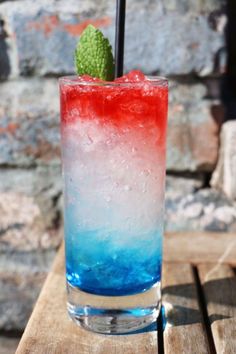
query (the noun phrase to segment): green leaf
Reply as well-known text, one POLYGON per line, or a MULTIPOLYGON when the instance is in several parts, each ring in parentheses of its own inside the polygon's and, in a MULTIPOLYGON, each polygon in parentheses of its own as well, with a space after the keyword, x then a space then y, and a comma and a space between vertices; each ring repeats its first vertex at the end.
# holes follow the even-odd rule
POLYGON ((77 45, 75 52, 75 63, 76 71, 78 75, 84 75, 86 74, 106 81, 110 81, 114 80, 114 60, 112 52, 112 48, 107 38, 105 38, 101 31, 93 26, 92 25, 88 25, 81 35, 79 43, 77 45))

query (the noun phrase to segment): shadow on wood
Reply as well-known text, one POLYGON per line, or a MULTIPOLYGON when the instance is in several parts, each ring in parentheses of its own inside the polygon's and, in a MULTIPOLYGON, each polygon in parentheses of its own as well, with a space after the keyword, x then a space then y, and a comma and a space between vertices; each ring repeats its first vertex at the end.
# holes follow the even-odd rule
MULTIPOLYGON (((187 301, 187 299, 194 299, 196 295, 195 294, 195 288, 194 284, 187 283, 179 285, 172 286, 168 286, 162 289, 163 298, 167 298, 172 300, 165 303, 165 308, 168 313, 168 322, 170 325, 177 326, 198 323, 202 321, 201 313, 197 310, 187 306, 173 306, 168 304, 173 302, 173 298, 181 297, 183 301, 187 301)), ((215 321, 223 319, 232 318, 228 315, 226 315, 224 310, 225 306, 235 310, 232 312, 236 311, 236 296, 228 296, 229 292, 235 295, 236 285, 236 278, 231 278, 217 279, 208 281, 204 283, 203 287, 203 293, 208 295, 208 302, 219 305, 217 307, 217 313, 211 314, 209 316, 209 321, 211 325, 215 321), (221 306, 223 307, 221 312, 221 306)), ((203 298, 202 300, 205 302, 203 298)))

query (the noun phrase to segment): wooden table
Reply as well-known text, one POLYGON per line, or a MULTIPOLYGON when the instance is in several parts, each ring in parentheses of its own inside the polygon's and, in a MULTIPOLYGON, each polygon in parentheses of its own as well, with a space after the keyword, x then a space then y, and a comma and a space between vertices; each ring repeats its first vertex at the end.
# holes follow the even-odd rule
POLYGON ((90 332, 76 326, 67 316, 65 303, 66 299, 63 249, 60 250, 43 288, 17 350, 16 354, 107 354, 135 354, 154 353, 177 354, 203 354, 207 353, 228 354, 236 354, 236 280, 234 267, 236 266, 236 234, 192 233, 179 233, 165 235, 164 252, 163 283, 163 302, 166 318, 166 326, 164 331, 153 328, 148 331, 137 334, 123 335, 101 335, 90 332))

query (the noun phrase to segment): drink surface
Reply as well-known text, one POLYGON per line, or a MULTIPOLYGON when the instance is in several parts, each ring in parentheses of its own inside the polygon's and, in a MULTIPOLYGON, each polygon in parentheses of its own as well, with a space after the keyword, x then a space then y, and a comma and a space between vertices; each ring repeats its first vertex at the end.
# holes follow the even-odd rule
POLYGON ((165 162, 165 144, 168 89, 166 81, 162 79, 150 80, 139 72, 133 72, 111 83, 103 83, 88 77, 60 78, 61 106, 61 121, 65 208, 66 273, 68 282, 72 285, 90 293, 105 295, 127 295, 144 291, 160 280, 161 272, 165 162))

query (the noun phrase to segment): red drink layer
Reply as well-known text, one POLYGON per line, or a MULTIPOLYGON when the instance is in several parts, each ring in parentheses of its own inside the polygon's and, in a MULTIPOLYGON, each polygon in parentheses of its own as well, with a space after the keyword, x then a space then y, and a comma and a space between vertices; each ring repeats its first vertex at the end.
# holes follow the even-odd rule
MULTIPOLYGON (((140 71, 132 71, 129 74, 117 79, 113 82, 104 82, 104 86, 101 85, 103 81, 86 76, 70 78, 70 84, 64 86, 61 92, 62 124, 69 124, 78 119, 99 119, 101 124, 109 122, 119 128, 123 129, 125 125, 136 128, 137 126, 146 128, 151 122, 158 126, 159 134, 164 138, 166 125, 168 90, 167 83, 161 79, 158 84, 158 79, 147 79, 140 71), (77 112, 77 114, 70 114, 70 112, 77 112)), ((158 144, 164 143, 164 139, 162 141, 158 144)))

